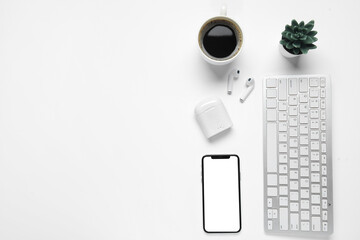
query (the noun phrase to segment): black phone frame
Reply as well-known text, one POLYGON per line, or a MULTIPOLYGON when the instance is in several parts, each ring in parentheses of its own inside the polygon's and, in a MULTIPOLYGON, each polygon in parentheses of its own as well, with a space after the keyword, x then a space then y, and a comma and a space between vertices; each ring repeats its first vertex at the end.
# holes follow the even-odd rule
POLYGON ((234 154, 213 154, 211 155, 204 155, 202 158, 202 169, 201 173, 202 177, 201 183, 202 181, 202 202, 203 222, 203 230, 207 233, 236 233, 240 232, 242 228, 241 209, 241 196, 240 189, 241 191, 240 184, 240 159, 238 155, 234 154), (238 177, 238 181, 239 205, 239 215, 240 225, 238 230, 234 231, 207 231, 205 227, 205 208, 204 189, 204 160, 206 157, 210 157, 213 159, 228 159, 233 156, 237 158, 238 177))

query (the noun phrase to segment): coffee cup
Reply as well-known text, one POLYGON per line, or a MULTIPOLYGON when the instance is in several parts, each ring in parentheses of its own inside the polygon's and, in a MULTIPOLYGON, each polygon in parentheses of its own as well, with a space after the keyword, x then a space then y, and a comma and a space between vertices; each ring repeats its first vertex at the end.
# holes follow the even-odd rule
POLYGON ((204 23, 200 29, 198 36, 198 42, 201 54, 205 60, 211 64, 218 65, 224 65, 229 63, 233 61, 239 54, 242 48, 243 42, 243 34, 241 29, 239 25, 232 19, 226 16, 227 14, 227 10, 226 6, 223 6, 220 11, 220 15, 209 19, 204 23))

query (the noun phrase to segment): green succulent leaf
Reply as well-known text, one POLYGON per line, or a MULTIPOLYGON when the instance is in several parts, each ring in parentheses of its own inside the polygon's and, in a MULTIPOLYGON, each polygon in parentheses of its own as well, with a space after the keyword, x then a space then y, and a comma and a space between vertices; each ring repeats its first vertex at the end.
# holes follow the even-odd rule
POLYGON ((285 31, 287 31, 292 33, 293 31, 292 27, 290 25, 286 25, 285 27, 285 31))
POLYGON ((313 29, 314 25, 314 20, 312 20, 306 24, 305 27, 308 31, 311 31, 313 29))
POLYGON ((317 31, 311 31, 307 33, 307 35, 312 37, 316 35, 317 33, 317 31))
POLYGON ((299 25, 297 21, 294 19, 293 19, 291 23, 292 26, 298 26, 299 25))
POLYGON ((300 49, 296 48, 294 48, 293 51, 294 54, 298 55, 300 53, 300 49))
POLYGON ((286 46, 288 42, 287 40, 283 39, 281 41, 280 39, 280 44, 284 46, 286 46))
POLYGON ((301 44, 301 42, 299 41, 297 41, 291 44, 296 48, 300 48, 301 44))
POLYGON ((307 36, 306 40, 303 42, 306 44, 311 44, 315 41, 314 40, 312 37, 308 36, 307 36))
POLYGON ((314 43, 315 42, 318 40, 316 37, 312 37, 314 43))
POLYGON ((306 46, 302 47, 301 46, 300 50, 302 53, 303 54, 307 54, 309 50, 306 46))
POLYGON ((288 42, 285 47, 290 50, 291 49, 295 48, 294 47, 292 44, 292 42, 288 42))
POLYGON ((316 49, 317 47, 317 46, 313 44, 310 44, 306 46, 310 49, 316 49))
POLYGON ((308 36, 304 35, 298 39, 301 39, 299 40, 303 41, 307 39, 307 37, 308 36))
POLYGON ((299 24, 299 25, 301 28, 304 27, 304 21, 301 21, 299 24))

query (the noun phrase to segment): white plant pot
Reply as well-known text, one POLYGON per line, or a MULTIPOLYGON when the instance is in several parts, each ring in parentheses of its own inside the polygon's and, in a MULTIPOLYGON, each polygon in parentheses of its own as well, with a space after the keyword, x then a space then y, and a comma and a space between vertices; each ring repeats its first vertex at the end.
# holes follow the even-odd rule
POLYGON ((301 54, 300 55, 296 55, 288 52, 284 47, 283 45, 279 43, 279 50, 282 55, 286 58, 295 58, 300 56, 301 54))

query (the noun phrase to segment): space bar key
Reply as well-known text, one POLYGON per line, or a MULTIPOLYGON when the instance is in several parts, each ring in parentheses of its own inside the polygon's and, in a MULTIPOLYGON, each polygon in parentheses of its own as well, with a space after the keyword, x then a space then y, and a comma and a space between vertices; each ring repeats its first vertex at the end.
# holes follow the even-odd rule
POLYGON ((266 146, 267 156, 267 172, 277 172, 277 127, 275 122, 268 122, 267 125, 266 138, 266 142, 267 148, 266 146))

